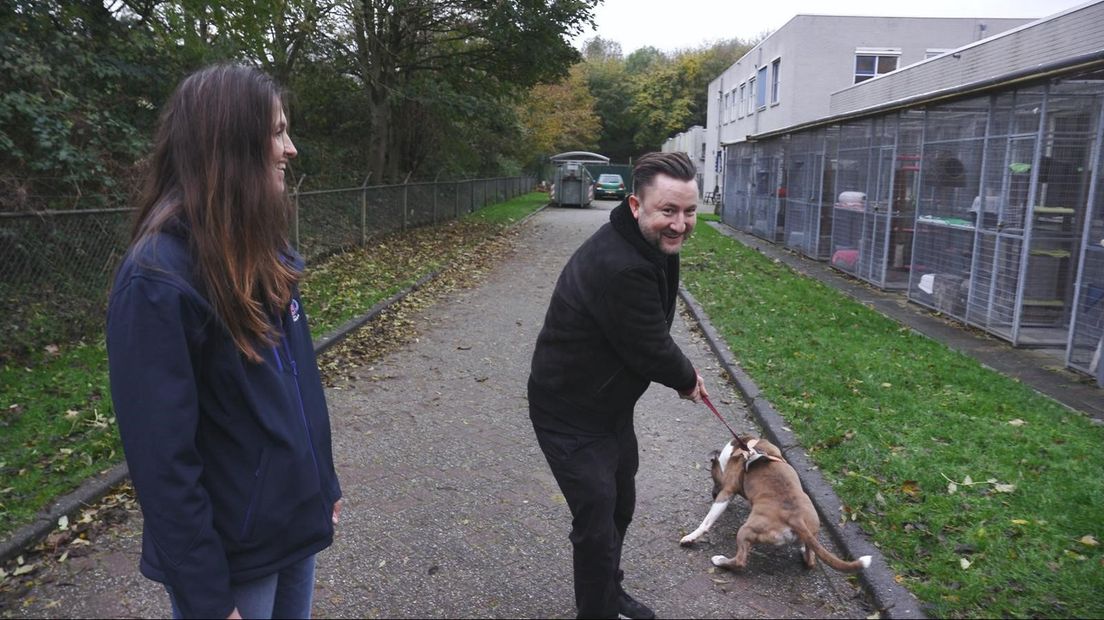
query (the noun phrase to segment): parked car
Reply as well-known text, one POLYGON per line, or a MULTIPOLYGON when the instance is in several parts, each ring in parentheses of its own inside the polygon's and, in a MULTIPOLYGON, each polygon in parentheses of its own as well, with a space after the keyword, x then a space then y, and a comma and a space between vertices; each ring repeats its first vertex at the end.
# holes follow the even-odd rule
POLYGON ((628 194, 623 178, 618 174, 601 174, 594 186, 594 196, 596 199, 606 197, 613 197, 619 199, 624 199, 628 194))

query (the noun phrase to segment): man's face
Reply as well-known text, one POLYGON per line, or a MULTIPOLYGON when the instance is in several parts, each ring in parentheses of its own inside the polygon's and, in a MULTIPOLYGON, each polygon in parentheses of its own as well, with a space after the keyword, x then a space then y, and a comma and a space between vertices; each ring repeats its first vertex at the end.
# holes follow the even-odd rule
POLYGON ((666 175, 660 174, 655 177, 650 185, 642 189, 643 197, 634 194, 629 196, 629 206, 645 239, 666 255, 673 255, 679 252, 683 243, 690 235, 695 225, 698 193, 695 180, 682 181, 666 175))

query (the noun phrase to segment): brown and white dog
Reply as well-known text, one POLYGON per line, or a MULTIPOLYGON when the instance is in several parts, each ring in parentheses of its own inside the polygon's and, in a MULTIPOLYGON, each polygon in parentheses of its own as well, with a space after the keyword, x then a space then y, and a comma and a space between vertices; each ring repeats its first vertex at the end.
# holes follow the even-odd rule
POLYGON ((681 545, 691 545, 707 532, 728 506, 734 495, 738 494, 746 498, 751 506, 751 514, 737 534, 737 552, 733 558, 715 554, 710 560, 716 566, 731 569, 746 568, 749 550, 754 542, 781 545, 800 541, 803 545, 804 564, 811 569, 815 564, 814 554, 830 566, 844 572, 859 572, 870 565, 871 556, 864 556, 855 561, 845 562, 823 547, 817 538, 820 522, 812 502, 802 488, 796 471, 784 459, 780 450, 768 440, 746 436, 741 438, 747 446, 762 454, 748 467, 744 466, 749 455, 732 440, 719 452, 712 452, 711 468, 714 502, 700 527, 680 540, 681 545))

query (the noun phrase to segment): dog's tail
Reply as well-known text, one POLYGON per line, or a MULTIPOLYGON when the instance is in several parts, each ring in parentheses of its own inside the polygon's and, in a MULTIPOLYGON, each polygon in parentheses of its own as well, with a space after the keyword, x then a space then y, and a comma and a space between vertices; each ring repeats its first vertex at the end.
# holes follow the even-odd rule
POLYGON ((833 568, 839 571, 850 573, 859 572, 870 566, 871 562, 871 556, 867 555, 852 561, 845 561, 839 558, 821 544, 815 535, 804 528, 799 528, 798 532, 801 540, 808 548, 812 549, 816 556, 833 568))

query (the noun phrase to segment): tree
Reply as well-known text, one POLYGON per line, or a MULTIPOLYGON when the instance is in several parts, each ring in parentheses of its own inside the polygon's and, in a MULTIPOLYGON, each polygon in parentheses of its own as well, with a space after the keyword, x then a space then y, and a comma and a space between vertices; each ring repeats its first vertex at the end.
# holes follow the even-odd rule
POLYGON ((555 84, 543 84, 533 87, 519 106, 519 113, 530 152, 545 155, 549 155, 570 150, 593 150, 598 148, 598 140, 601 128, 601 121, 595 110, 596 100, 588 89, 584 65, 578 63, 572 69, 567 79, 555 84))
POLYGON ((421 140, 434 140, 433 126, 423 123, 427 109, 442 105, 467 105, 473 101, 508 95, 514 90, 562 76, 579 55, 566 39, 591 21, 595 0, 554 0, 547 2, 532 0, 343 0, 334 14, 338 64, 358 78, 365 92, 369 127, 367 172, 377 179, 396 179, 417 169, 421 140), (428 92, 449 98, 445 101, 429 101, 423 96, 428 92))
POLYGON ((165 57, 135 22, 118 19, 98 0, 77 1, 13 1, 0 4, 0 114, 0 207, 6 210, 82 206, 102 206, 125 198, 132 165, 144 152, 147 130, 156 119, 156 108, 169 80, 162 68, 165 57))

